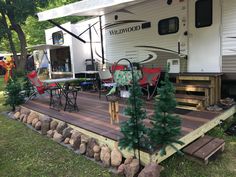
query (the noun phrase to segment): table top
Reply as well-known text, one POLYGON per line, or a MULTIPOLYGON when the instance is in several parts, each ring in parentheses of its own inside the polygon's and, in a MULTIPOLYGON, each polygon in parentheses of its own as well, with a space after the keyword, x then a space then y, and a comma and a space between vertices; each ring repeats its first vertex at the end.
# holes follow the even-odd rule
POLYGON ((66 82, 70 82, 80 80, 77 78, 57 78, 59 79, 54 79, 42 80, 43 83, 53 83, 66 82))
POLYGON ((81 71, 76 73, 80 74, 95 74, 100 72, 98 71, 81 71))

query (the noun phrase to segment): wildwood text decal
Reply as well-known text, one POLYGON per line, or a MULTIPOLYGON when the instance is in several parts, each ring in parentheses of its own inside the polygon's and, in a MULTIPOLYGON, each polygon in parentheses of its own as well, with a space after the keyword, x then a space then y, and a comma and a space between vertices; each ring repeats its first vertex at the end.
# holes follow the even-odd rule
POLYGON ((126 33, 138 31, 142 29, 141 25, 137 25, 133 26, 125 28, 119 29, 109 30, 109 34, 112 35, 117 35, 126 33))

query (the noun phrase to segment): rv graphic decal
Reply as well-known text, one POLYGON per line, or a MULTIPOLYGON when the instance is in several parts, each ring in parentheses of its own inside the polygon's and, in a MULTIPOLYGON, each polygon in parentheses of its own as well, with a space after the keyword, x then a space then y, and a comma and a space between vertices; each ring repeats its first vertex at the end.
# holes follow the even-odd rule
POLYGON ((187 56, 183 54, 180 54, 176 51, 160 47, 152 46, 133 46, 139 48, 143 48, 143 53, 148 52, 147 56, 148 57, 139 61, 141 63, 146 63, 157 59, 161 56, 167 55, 172 57, 169 58, 175 57, 174 58, 178 57, 178 58, 183 56, 187 56))
POLYGON ((105 29, 109 29, 114 27, 121 26, 125 24, 136 23, 138 23, 147 22, 143 20, 121 20, 123 21, 118 21, 114 23, 109 23, 105 25, 105 29))

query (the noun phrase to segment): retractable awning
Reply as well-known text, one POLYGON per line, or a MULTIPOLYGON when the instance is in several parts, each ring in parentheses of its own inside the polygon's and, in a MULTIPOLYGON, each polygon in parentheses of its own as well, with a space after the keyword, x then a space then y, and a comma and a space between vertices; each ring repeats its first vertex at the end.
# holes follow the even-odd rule
POLYGON ((70 46, 56 45, 42 44, 38 44, 40 45, 36 45, 27 47, 27 49, 40 50, 42 50, 55 49, 68 47, 70 46))
POLYGON ((70 4, 56 8, 42 12, 41 12, 37 14, 39 19, 39 21, 44 21, 58 18, 68 16, 100 16, 126 7, 129 6, 142 2, 146 1, 148 0, 85 0, 81 1, 70 4))

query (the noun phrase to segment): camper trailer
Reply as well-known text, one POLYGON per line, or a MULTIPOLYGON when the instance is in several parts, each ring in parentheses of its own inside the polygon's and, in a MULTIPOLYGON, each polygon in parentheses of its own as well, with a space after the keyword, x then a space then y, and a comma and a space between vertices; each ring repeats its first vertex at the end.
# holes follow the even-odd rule
MULTIPOLYGON (((231 94, 235 94, 236 86, 232 85, 232 81, 236 81, 236 35, 235 31, 236 27, 236 1, 234 0, 124 0, 119 2, 113 1, 98 1, 102 4, 94 4, 92 0, 87 0, 43 12, 38 14, 40 20, 47 20, 69 15, 92 16, 100 16, 102 21, 104 55, 102 59, 109 63, 113 63, 122 58, 128 58, 133 62, 152 67, 159 66, 163 68, 166 64, 170 64, 170 73, 178 74, 181 73, 222 73, 222 90, 231 94), (73 5, 74 11, 67 12, 73 5), (66 13, 60 13, 63 9, 66 13), (229 88, 227 84, 231 84, 229 88)), ((77 64, 74 70, 79 67, 77 64)))
POLYGON ((55 27, 45 30, 46 44, 53 45, 61 45, 61 48, 51 49, 49 51, 49 58, 51 65, 51 72, 52 78, 64 77, 68 76, 69 77, 75 77, 75 75, 83 71, 86 71, 86 65, 88 70, 90 63, 93 58, 94 64, 94 69, 97 69, 96 64, 101 62, 101 58, 99 55, 101 49, 98 25, 98 18, 92 18, 94 19, 85 20, 75 24, 69 23, 71 22, 60 25, 65 29, 72 32, 85 41, 83 42, 78 40, 66 32, 59 28, 55 27))
POLYGON ((211 72, 236 73, 236 35, 235 31, 236 27, 236 1, 232 0, 156 0, 149 0, 111 13, 104 16, 105 32, 104 30, 105 42, 105 56, 108 61, 125 57, 135 62, 139 62, 143 64, 157 65, 163 67, 166 63, 170 63, 170 72, 176 73, 183 72, 194 72, 209 73, 211 72))

